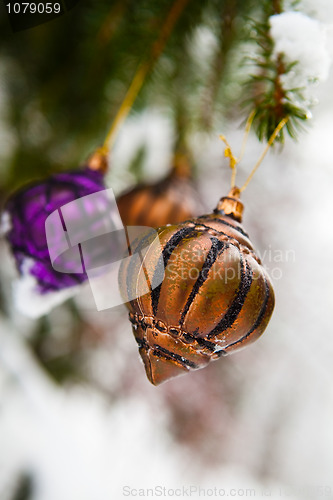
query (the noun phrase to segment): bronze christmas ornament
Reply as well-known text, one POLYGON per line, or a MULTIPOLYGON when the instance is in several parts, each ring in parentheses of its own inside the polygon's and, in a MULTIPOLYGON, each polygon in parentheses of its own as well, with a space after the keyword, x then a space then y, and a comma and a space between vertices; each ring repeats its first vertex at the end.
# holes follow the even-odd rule
MULTIPOLYGON (((256 340, 265 330, 274 308, 274 293, 270 279, 254 250, 249 237, 241 225, 243 206, 239 199, 240 190, 234 187, 227 196, 221 199, 213 213, 188 220, 177 225, 167 225, 157 229, 162 252, 147 253, 143 260, 125 261, 121 267, 119 276, 120 288, 127 304, 134 333, 149 381, 156 385, 181 374, 207 366, 210 362, 244 347, 256 340), (161 284, 153 289, 148 277, 153 275, 162 259, 165 273, 161 284), (140 289, 148 279, 149 293, 130 301, 134 288, 140 289)), ((136 252, 150 244, 142 239, 131 249, 136 252)))
POLYGON ((191 179, 191 169, 188 160, 182 156, 177 156, 170 173, 162 180, 154 184, 142 184, 121 195, 117 199, 117 204, 124 225, 127 226, 143 225, 151 227, 159 227, 170 223, 175 224, 200 214, 203 210, 203 205, 191 179))

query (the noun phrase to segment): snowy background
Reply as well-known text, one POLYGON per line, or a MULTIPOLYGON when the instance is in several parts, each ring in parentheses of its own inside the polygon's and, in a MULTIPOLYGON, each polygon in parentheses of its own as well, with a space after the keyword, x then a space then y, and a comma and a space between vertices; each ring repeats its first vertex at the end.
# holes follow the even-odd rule
MULTIPOLYGON (((333 80, 331 76, 315 90, 320 102, 313 111, 313 118, 306 133, 301 134, 297 143, 288 140, 281 153, 278 147, 269 153, 243 197, 245 206, 244 225, 273 279, 276 295, 276 306, 271 322, 262 338, 246 350, 216 362, 205 369, 156 387, 149 385, 140 360, 124 306, 100 313, 95 312, 88 286, 77 297, 73 305, 85 319, 79 330, 66 304, 54 309, 46 319, 50 332, 41 354, 34 351, 31 340, 36 333, 36 320, 29 319, 15 311, 11 298, 11 284, 16 273, 5 242, 1 241, 1 281, 10 315, 0 323, 0 499, 28 498, 32 500, 98 500, 117 499, 141 493, 152 496, 147 489, 166 487, 165 496, 176 496, 178 488, 192 488, 192 498, 200 497, 193 489, 202 487, 201 497, 213 496, 213 489, 220 496, 282 498, 333 498, 333 327, 333 269, 331 265, 333 200, 332 192, 333 80), (59 384, 43 369, 36 356, 60 356, 65 352, 74 356, 84 375, 59 384)), ((166 173, 171 155, 172 133, 167 120, 159 110, 154 109, 129 119, 121 131, 112 159, 114 167, 107 182, 118 193, 130 180, 130 173, 124 176, 124 171, 136 149, 144 142, 149 146, 145 172, 152 181, 166 173)), ((194 136, 191 142, 198 166, 198 189, 209 210, 228 190, 230 174, 218 134, 224 132, 237 155, 243 134, 239 123, 229 123, 227 128, 209 136, 194 136)), ((239 174, 241 184, 264 148, 251 134, 239 174)), ((3 138, 8 133, 3 123, 3 138)))

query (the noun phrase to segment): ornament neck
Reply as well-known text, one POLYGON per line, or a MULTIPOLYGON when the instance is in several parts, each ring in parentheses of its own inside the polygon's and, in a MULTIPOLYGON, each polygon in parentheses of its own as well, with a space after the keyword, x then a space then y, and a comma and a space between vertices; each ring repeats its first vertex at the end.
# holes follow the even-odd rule
POLYGON ((191 166, 188 158, 186 154, 178 153, 174 155, 173 164, 171 175, 178 177, 187 178, 191 178, 191 166))
POLYGON ((230 191, 226 197, 222 197, 218 203, 216 208, 214 212, 229 216, 240 222, 242 221, 242 216, 244 208, 243 203, 239 200, 240 194, 240 189, 237 187, 233 187, 230 191))
POLYGON ((97 171, 104 175, 107 172, 108 168, 108 159, 107 154, 108 153, 104 152, 103 148, 101 148, 97 150, 88 158, 87 164, 86 164, 88 168, 94 171, 97 171))

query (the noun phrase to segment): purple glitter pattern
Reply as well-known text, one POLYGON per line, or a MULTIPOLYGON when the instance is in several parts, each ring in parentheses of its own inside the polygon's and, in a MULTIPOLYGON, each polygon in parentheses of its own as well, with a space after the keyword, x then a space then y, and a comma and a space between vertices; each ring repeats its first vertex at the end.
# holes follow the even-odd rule
POLYGON ((53 269, 51 262, 46 238, 45 221, 50 214, 64 205, 79 198, 92 194, 105 189, 103 174, 88 168, 67 172, 53 175, 43 181, 25 187, 12 195, 8 200, 3 210, 9 214, 11 226, 6 236, 11 246, 18 270, 22 276, 26 273, 24 264, 28 259, 32 262, 29 273, 36 279, 39 293, 43 294, 78 285, 88 279, 85 272, 76 274, 72 273, 62 273, 53 269))

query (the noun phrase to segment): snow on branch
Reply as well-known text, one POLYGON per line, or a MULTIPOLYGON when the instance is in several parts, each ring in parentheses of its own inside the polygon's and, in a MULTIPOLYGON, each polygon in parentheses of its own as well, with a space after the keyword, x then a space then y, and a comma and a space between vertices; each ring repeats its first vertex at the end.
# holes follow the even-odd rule
MULTIPOLYGON (((328 78, 331 58, 328 48, 326 33, 326 26, 321 22, 299 11, 273 11, 272 4, 267 2, 266 17, 262 23, 256 23, 257 41, 259 53, 256 60, 257 70, 256 74, 251 76, 250 86, 251 94, 251 105, 255 110, 255 118, 254 122, 259 140, 268 140, 278 123, 285 118, 289 117, 286 129, 292 137, 296 137, 297 129, 302 128, 301 124, 311 117, 310 108, 317 102, 313 93, 314 84, 324 81, 328 78)), ((283 131, 277 139, 283 142, 283 131)))
POLYGON ((283 88, 287 91, 296 88, 306 88, 314 82, 325 81, 328 77, 330 64, 331 62, 326 42, 326 32, 324 26, 319 21, 315 20, 300 12, 287 12, 269 17, 270 29, 270 33, 274 43, 273 50, 273 56, 276 62, 281 54, 286 64, 293 67, 281 77, 281 81, 283 88))

